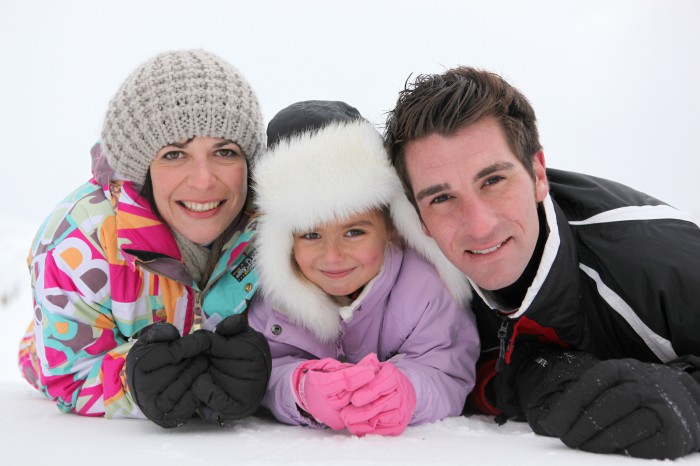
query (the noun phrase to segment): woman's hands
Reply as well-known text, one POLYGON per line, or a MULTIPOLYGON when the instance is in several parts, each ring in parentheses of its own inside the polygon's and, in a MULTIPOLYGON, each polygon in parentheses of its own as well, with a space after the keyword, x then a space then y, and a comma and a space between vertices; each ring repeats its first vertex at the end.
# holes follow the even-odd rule
POLYGON ((255 411, 263 398, 271 372, 271 360, 269 346, 264 336, 249 327, 244 316, 237 315, 228 317, 221 322, 215 332, 200 330, 182 337, 174 326, 166 323, 156 323, 147 328, 129 352, 126 359, 127 380, 131 396, 147 418, 166 429, 185 424, 195 413, 200 413, 205 419, 223 421, 243 418, 255 411))

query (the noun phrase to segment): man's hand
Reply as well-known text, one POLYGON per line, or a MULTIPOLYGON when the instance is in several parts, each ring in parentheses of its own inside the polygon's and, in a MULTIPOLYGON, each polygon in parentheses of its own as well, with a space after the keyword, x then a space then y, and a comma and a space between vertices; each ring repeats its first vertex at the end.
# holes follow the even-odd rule
POLYGON ((642 458, 673 459, 698 451, 700 447, 700 386, 690 375, 675 368, 658 364, 646 363, 631 359, 618 359, 598 362, 578 377, 571 378, 562 392, 560 383, 549 395, 540 386, 528 403, 527 412, 528 419, 533 429, 559 438, 569 447, 597 453, 617 453, 642 458))
POLYGON ((200 403, 192 393, 192 384, 200 375, 206 372, 209 360, 202 354, 209 349, 210 339, 203 331, 181 337, 177 329, 169 323, 155 323, 146 329, 127 355, 126 362, 127 380, 131 396, 147 418, 159 425, 166 428, 176 427, 187 422, 196 411, 200 403))

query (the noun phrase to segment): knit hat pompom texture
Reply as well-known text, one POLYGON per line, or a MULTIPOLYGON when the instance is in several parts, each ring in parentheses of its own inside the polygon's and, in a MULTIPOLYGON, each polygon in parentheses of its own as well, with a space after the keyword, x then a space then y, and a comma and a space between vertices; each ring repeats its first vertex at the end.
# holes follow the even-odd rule
POLYGON ((434 241, 423 234, 419 217, 405 195, 400 181, 386 154, 381 136, 371 123, 361 118, 353 118, 353 112, 332 103, 326 105, 310 100, 290 111, 289 107, 274 117, 270 124, 276 128, 285 128, 276 145, 266 151, 254 169, 256 201, 260 214, 256 235, 257 249, 256 259, 262 292, 275 308, 325 341, 333 341, 339 333, 339 306, 317 286, 299 278, 292 265, 293 234, 308 231, 330 222, 341 221, 354 215, 387 206, 396 229, 405 242, 435 266, 448 289, 461 304, 467 304, 472 296, 467 278, 445 258, 434 241), (318 112, 312 117, 293 115, 299 112, 318 112), (277 118, 284 118, 287 124, 274 122, 277 118))
POLYGON ((185 141, 195 137, 211 137, 227 139, 241 146, 250 167, 265 147, 265 138, 262 115, 256 95, 247 81, 233 66, 215 55, 203 50, 168 51, 154 56, 139 67, 125 80, 109 104, 102 129, 102 141, 111 168, 124 178, 142 185, 156 152, 168 144, 185 141))

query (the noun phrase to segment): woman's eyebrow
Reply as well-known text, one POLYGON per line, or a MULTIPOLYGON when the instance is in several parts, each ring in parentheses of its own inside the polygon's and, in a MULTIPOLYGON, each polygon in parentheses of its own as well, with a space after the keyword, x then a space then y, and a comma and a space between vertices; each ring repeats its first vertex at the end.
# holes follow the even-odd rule
POLYGON ((215 144, 214 147, 218 148, 231 144, 237 144, 231 140, 224 140, 220 142, 215 144))

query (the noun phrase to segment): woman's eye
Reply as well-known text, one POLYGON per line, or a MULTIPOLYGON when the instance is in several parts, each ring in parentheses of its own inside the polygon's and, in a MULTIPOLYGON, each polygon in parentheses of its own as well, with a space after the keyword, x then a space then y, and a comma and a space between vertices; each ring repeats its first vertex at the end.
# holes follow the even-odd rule
POLYGON ((183 154, 182 153, 181 151, 169 151, 162 155, 162 158, 166 160, 175 160, 181 158, 183 154))
POLYGON ((217 155, 221 157, 228 158, 234 158, 239 156, 240 154, 239 152, 232 149, 220 149, 217 151, 217 155))
POLYGON ((430 201, 430 204, 439 204, 444 202, 450 199, 450 196, 446 194, 442 194, 442 195, 437 196, 430 201))

